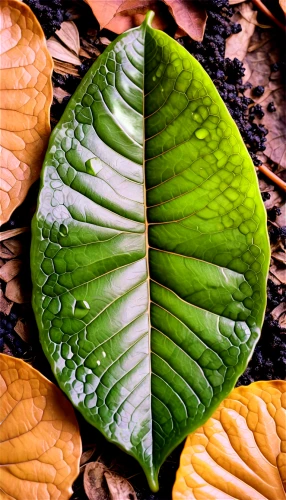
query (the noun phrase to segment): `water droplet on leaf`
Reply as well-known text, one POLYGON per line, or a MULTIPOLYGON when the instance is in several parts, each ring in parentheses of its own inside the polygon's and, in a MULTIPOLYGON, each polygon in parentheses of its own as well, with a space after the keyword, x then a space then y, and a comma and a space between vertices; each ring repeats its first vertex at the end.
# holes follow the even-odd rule
POLYGON ((66 225, 62 224, 61 223, 59 230, 60 235, 64 237, 68 235, 68 227, 66 225))
POLYGON ((206 138, 209 133, 207 129, 202 128, 200 129, 199 129, 195 131, 195 135, 198 139, 202 139, 206 138))
POLYGON ((81 319, 85 316, 86 316, 90 309, 90 307, 87 301, 83 300, 78 300, 77 302, 76 300, 76 305, 75 307, 74 314, 76 318, 81 319))

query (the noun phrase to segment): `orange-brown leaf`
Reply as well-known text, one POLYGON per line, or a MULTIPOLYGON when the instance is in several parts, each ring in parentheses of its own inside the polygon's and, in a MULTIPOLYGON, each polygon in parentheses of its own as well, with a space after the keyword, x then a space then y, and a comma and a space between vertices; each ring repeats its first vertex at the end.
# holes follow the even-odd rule
POLYGON ((169 19, 166 19, 166 13, 162 8, 162 4, 156 0, 112 0, 108 1, 102 0, 85 0, 91 7, 95 16, 99 23, 101 29, 105 28, 118 34, 119 34, 133 27, 138 26, 143 22, 146 14, 149 10, 153 10, 155 13, 155 17, 153 21, 152 26, 157 29, 167 29, 169 19))
POLYGON ((286 498, 285 489, 286 474, 285 433, 286 411, 286 382, 280 381, 265 381, 254 383, 248 386, 236 388, 223 402, 206 424, 188 437, 181 458, 173 491, 173 500, 231 500, 235 499, 246 500, 282 500, 286 498))
POLYGON ((47 50, 43 32, 36 18, 28 6, 17 0, 1 0, 0 9, 0 45, 1 49, 0 72, 0 103, 1 108, 0 129, 0 153, 1 157, 0 174, 1 179, 0 196, 0 223, 7 221, 13 211, 23 200, 31 184, 38 178, 50 131, 49 113, 52 96, 51 74, 52 70, 52 60, 47 50))
POLYGON ((201 3, 197 1, 183 0, 163 0, 168 6, 179 28, 189 35, 193 40, 198 41, 202 41, 203 39, 207 18, 207 14, 201 3))
POLYGON ((0 478, 0 496, 4 499, 27 499, 64 500, 69 498, 72 493, 71 485, 78 474, 81 451, 81 441, 78 426, 72 406, 57 387, 24 361, 0 353, 0 419, 1 423, 0 458, 1 471, 0 478))

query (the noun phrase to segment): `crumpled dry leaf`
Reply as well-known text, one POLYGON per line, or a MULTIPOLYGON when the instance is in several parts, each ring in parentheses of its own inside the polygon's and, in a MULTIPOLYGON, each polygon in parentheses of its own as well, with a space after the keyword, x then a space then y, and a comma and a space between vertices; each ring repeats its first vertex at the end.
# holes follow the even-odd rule
POLYGON ((153 10, 155 13, 155 17, 152 23, 152 27, 163 30, 166 29, 168 25, 168 21, 165 17, 162 5, 156 0, 112 0, 108 1, 102 0, 85 0, 90 6, 95 16, 99 23, 101 29, 105 28, 118 34, 119 34, 133 27, 139 26, 143 21, 148 10, 153 10))
POLYGON ((107 469, 103 463, 99 462, 90 462, 85 466, 84 477, 84 486, 85 492, 89 500, 137 500, 136 494, 131 484, 126 479, 107 469))
MULTIPOLYGON (((204 35, 206 24, 207 18, 207 14, 201 3, 196 1, 182 0, 163 0, 168 6, 171 13, 180 29, 191 37, 194 41, 202 41, 204 35)), ((181 37, 185 33, 180 33, 181 37)))
POLYGON ((50 132, 49 112, 52 99, 52 86, 51 82, 52 66, 52 60, 47 50, 44 34, 36 18, 28 6, 17 0, 1 0, 0 11, 0 39, 1 52, 0 73, 0 99, 1 105, 0 138, 0 148, 1 160, 0 171, 1 183, 0 224, 6 222, 15 208, 22 202, 29 188, 39 175, 43 157, 50 132))
POLYGON ((173 500, 189 500, 193 499, 208 500, 229 500, 233 499, 248 500, 280 500, 285 499, 285 490, 282 485, 286 478, 285 430, 286 414, 286 382, 277 380, 259 382, 237 388, 226 398, 206 424, 188 437, 181 458, 173 491, 173 500))
POLYGON ((255 24, 257 17, 257 11, 254 11, 250 3, 242 3, 238 7, 235 13, 231 20, 240 24, 242 29, 238 34, 232 35, 226 40, 226 45, 225 56, 233 60, 236 56, 239 60, 243 60, 245 57, 249 46, 250 40, 254 32, 255 28, 255 24))
POLYGON ((61 44, 55 37, 52 37, 47 40, 47 47, 51 56, 55 59, 59 60, 60 61, 72 64, 76 66, 82 65, 80 60, 79 57, 74 54, 68 49, 61 44))
MULTIPOLYGON (((243 61, 249 68, 247 79, 252 83, 253 87, 260 85, 264 86, 265 90, 263 95, 259 98, 255 98, 255 103, 260 103, 263 107, 265 115, 261 121, 269 131, 267 136, 266 149, 264 153, 269 159, 275 163, 279 164, 281 168, 286 168, 286 122, 285 107, 286 109, 285 95, 280 72, 271 72, 271 65, 279 60, 279 53, 276 40, 275 30, 255 30, 251 40, 250 47, 251 51, 247 53, 243 61), (267 106, 272 100, 275 104, 276 110, 273 114, 267 111, 267 106)), ((252 93, 249 91, 245 93, 253 97, 252 93)))
POLYGON ((206 12, 200 1, 180 0, 164 0, 160 2, 157 0, 112 0, 108 1, 102 0, 85 0, 91 7, 95 16, 99 23, 101 29, 105 28, 119 34, 131 28, 141 24, 148 10, 154 10, 155 16, 152 24, 153 28, 165 30, 170 23, 162 6, 163 2, 168 6, 169 10, 173 17, 179 28, 178 36, 183 36, 187 33, 193 40, 201 41, 203 38, 207 16, 206 12))
POLYGON ((39 499, 64 500, 69 498, 72 493, 72 484, 79 471, 79 461, 81 453, 81 441, 78 426, 72 406, 57 387, 24 361, 0 353, 0 414, 1 428, 0 461, 1 466, 0 487, 4 499, 39 499))
POLYGON ((75 54, 79 55, 80 49, 80 44, 79 33, 77 28, 74 22, 70 21, 64 21, 61 25, 61 27, 59 31, 58 29, 55 33, 66 46, 71 50, 75 52, 75 54))
POLYGON ((13 302, 8 301, 6 298, 2 289, 0 289, 0 312, 1 312, 6 315, 9 315, 11 311, 13 304, 13 302))

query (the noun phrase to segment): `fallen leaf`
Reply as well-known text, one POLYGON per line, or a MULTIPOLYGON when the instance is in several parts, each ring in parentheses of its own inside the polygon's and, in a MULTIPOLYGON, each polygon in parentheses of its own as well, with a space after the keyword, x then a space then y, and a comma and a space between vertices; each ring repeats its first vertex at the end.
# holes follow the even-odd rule
POLYGON ((80 460, 80 466, 84 465, 87 461, 88 462, 94 453, 96 449, 95 447, 92 448, 82 453, 80 460))
POLYGON ((202 41, 203 39, 207 19, 207 15, 206 11, 199 2, 186 0, 163 0, 164 2, 169 8, 179 28, 180 28, 191 37, 194 41, 202 41))
POLYGON ((27 289, 23 285, 21 281, 21 279, 19 275, 15 277, 7 283, 5 293, 6 298, 12 301, 13 302, 21 304, 27 302, 29 302, 31 298, 29 293, 27 289))
POLYGON ((13 302, 8 301, 6 298, 2 289, 0 289, 0 310, 3 314, 8 315, 10 314, 13 304, 13 302))
POLYGON ((86 465, 84 472, 84 489, 87 496, 89 500, 110 500, 104 475, 106 468, 102 463, 98 462, 91 462, 86 465))
POLYGON ((22 262, 21 260, 17 259, 11 259, 2 266, 0 270, 0 279, 7 283, 11 280, 16 276, 17 276, 21 268, 22 262))
POLYGON ((0 224, 6 222, 15 208, 23 201, 32 183, 38 178, 45 150, 50 132, 49 112, 52 99, 52 86, 51 81, 52 61, 46 47, 45 37, 38 21, 28 6, 17 0, 1 0, 0 8, 2 49, 0 69, 1 117, 0 125, 1 183, 0 224))
POLYGON ((77 68, 73 65, 69 63, 59 61, 55 60, 54 63, 54 71, 60 74, 65 75, 69 74, 74 76, 79 77, 79 73, 77 68))
POLYGON ((72 94, 70 94, 64 90, 60 87, 54 87, 53 92, 54 97, 61 103, 63 101, 64 97, 68 97, 72 94))
POLYGON ((286 271, 285 267, 281 268, 282 267, 275 265, 277 264, 274 264, 270 266, 270 273, 276 277, 279 282, 285 285, 286 285, 286 271))
POLYGON ((18 228, 1 232, 0 235, 0 241, 4 241, 14 237, 25 232, 31 231, 29 227, 21 227, 23 228, 18 228))
POLYGON ((243 3, 237 7, 236 12, 232 18, 232 21, 240 24, 242 29, 239 33, 231 36, 226 40, 226 44, 225 57, 231 59, 238 58, 239 60, 243 60, 247 53, 250 41, 255 29, 255 26, 252 21, 256 21, 257 17, 257 11, 254 11, 250 3, 243 3))
POLYGON ((79 57, 74 54, 53 37, 52 37, 47 40, 47 47, 51 56, 59 61, 72 64, 73 65, 77 66, 81 65, 81 61, 80 61, 79 57))
POLYGON ((66 46, 76 54, 79 55, 80 49, 80 44, 79 33, 77 28, 74 22, 70 21, 64 21, 61 25, 61 27, 59 31, 58 29, 55 33, 66 46))
POLYGON ((85 492, 89 500, 137 500, 136 494, 131 484, 123 477, 107 469, 103 463, 97 461, 88 463, 85 467, 84 474, 84 486, 85 492))
POLYGON ((272 310, 271 315, 275 321, 279 319, 281 315, 286 313, 286 304, 285 302, 281 302, 276 308, 272 310))
MULTIPOLYGON (((274 29, 270 30, 255 30, 250 43, 251 52, 248 51, 243 61, 249 67, 248 80, 255 87, 259 85, 264 86, 265 91, 260 98, 255 98, 255 103, 260 103, 263 107, 265 115, 261 121, 269 131, 267 136, 266 149, 264 153, 271 161, 279 164, 281 168, 286 168, 286 117, 285 115, 286 99, 280 72, 272 72, 271 68, 272 64, 277 62, 279 58, 279 53, 274 29), (267 109, 268 103, 273 101, 276 108, 275 113, 270 113, 267 109), (255 50, 251 49, 255 46, 255 50)), ((245 95, 253 97, 252 91, 247 91, 245 95)))
POLYGON ((247 500, 280 500, 285 499, 285 490, 282 485, 286 478, 285 458, 286 381, 271 381, 257 382, 245 387, 236 388, 221 404, 210 419, 203 426, 188 437, 181 458, 173 491, 173 500, 189 500, 193 499, 218 500, 234 499, 247 500))
POLYGON ((107 484, 109 492, 110 500, 136 500, 137 498, 136 494, 131 484, 124 478, 110 471, 106 471, 104 474, 107 484))
POLYGON ((30 339, 30 332, 28 324, 23 323, 23 321, 22 320, 18 320, 14 328, 14 331, 20 336, 23 341, 28 343, 30 339))
POLYGON ((286 14, 286 0, 279 0, 279 4, 284 13, 286 14))
POLYGON ((14 257, 13 253, 2 243, 0 243, 0 258, 6 259, 10 259, 14 257))
POLYGON ((78 426, 72 406, 59 389, 39 372, 23 361, 0 353, 0 414, 1 426, 0 459, 1 469, 0 486, 3 499, 39 499, 64 500, 70 498, 72 491, 72 484, 79 471, 79 461, 81 453, 81 441, 78 426))
POLYGON ((280 262, 284 264, 286 264, 286 255, 285 251, 280 251, 282 252, 276 252, 272 253, 272 257, 280 262))
POLYGON ((13 236, 13 238, 6 240, 5 241, 5 247, 12 252, 13 256, 14 257, 18 257, 23 251, 23 243, 18 238, 14 238, 13 236))

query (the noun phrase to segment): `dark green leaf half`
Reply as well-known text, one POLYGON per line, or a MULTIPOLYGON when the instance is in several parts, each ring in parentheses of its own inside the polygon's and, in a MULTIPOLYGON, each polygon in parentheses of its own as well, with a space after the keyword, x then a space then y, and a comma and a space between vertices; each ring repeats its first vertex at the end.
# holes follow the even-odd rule
POLYGON ((163 33, 152 29, 146 20, 141 27, 127 32, 117 38, 96 61, 71 99, 60 122, 53 132, 44 163, 38 209, 33 222, 32 269, 34 288, 33 302, 43 348, 61 387, 88 421, 101 430, 106 437, 137 458, 145 471, 152 489, 158 489, 158 470, 169 453, 185 436, 203 423, 232 388, 245 367, 258 338, 265 308, 265 284, 269 258, 269 249, 264 211, 252 162, 236 127, 210 79, 200 65, 183 47, 163 33))

